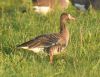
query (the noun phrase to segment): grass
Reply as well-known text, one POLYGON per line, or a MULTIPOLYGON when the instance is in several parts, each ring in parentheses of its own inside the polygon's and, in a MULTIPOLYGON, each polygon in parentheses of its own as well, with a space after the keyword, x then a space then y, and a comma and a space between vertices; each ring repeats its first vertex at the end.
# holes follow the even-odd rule
POLYGON ((0 77, 100 77, 100 12, 98 11, 94 12, 93 10, 88 11, 90 12, 82 13, 77 13, 72 7, 65 11, 76 17, 76 21, 70 21, 70 23, 66 23, 67 27, 68 26, 70 33, 70 39, 69 44, 65 51, 67 51, 65 53, 54 57, 54 62, 52 66, 49 62, 49 56, 46 56, 42 54, 35 54, 26 50, 19 49, 21 50, 16 49, 16 45, 19 44, 20 44, 31 39, 36 36, 47 33, 58 32, 59 30, 59 17, 61 13, 61 12, 57 10, 56 12, 52 13, 50 13, 46 16, 34 13, 33 11, 30 11, 26 13, 22 13, 17 9, 12 9, 11 12, 5 10, 1 11, 2 15, 0 18, 0 77))

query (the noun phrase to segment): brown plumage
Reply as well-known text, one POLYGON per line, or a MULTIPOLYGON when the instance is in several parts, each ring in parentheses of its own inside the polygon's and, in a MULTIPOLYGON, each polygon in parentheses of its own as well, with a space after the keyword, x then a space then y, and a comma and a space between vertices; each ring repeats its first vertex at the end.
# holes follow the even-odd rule
POLYGON ((58 5, 59 6, 60 6, 61 11, 62 10, 67 9, 69 4, 69 0, 32 0, 33 8, 35 12, 46 14, 51 11, 56 9, 58 5))
POLYGON ((53 55, 60 53, 68 44, 69 36, 69 32, 66 26, 65 25, 65 21, 72 19, 76 19, 75 18, 71 16, 72 15, 66 13, 62 13, 60 17, 60 32, 59 33, 47 34, 38 36, 29 41, 17 46, 17 47, 25 49, 31 50, 36 53, 38 52, 45 51, 49 53, 50 55, 50 63, 52 63, 53 59, 53 55))

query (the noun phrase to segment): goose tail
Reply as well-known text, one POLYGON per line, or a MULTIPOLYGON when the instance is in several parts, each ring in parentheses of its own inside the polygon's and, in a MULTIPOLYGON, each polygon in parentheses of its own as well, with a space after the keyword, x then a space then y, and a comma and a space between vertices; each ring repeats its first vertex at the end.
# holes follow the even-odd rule
POLYGON ((17 45, 16 48, 18 49, 23 48, 24 49, 28 49, 28 46, 24 46, 21 44, 22 45, 17 45))

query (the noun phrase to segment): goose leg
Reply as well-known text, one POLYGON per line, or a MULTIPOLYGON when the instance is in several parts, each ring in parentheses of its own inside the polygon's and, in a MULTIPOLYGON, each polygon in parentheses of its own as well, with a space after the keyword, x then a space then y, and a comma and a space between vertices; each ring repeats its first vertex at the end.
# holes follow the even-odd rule
POLYGON ((54 63, 53 62, 53 50, 54 49, 50 48, 50 64, 54 63))

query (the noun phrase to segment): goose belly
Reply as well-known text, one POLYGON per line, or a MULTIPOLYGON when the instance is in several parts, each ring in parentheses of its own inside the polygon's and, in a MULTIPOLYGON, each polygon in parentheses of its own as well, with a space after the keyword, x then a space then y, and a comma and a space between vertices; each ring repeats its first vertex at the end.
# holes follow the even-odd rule
POLYGON ((44 50, 44 48, 31 48, 25 47, 21 47, 21 48, 33 51, 35 53, 43 52, 44 50))
POLYGON ((33 7, 35 10, 35 12, 41 13, 45 14, 50 11, 50 7, 48 6, 33 6, 33 7))
MULTIPOLYGON (((50 51, 45 48, 30 48, 26 47, 22 47, 20 48, 25 49, 33 51, 35 53, 48 53, 48 55, 50 51)), ((64 49, 63 47, 59 52, 57 48, 54 48, 53 51, 53 55, 57 55, 61 53, 64 49)))

